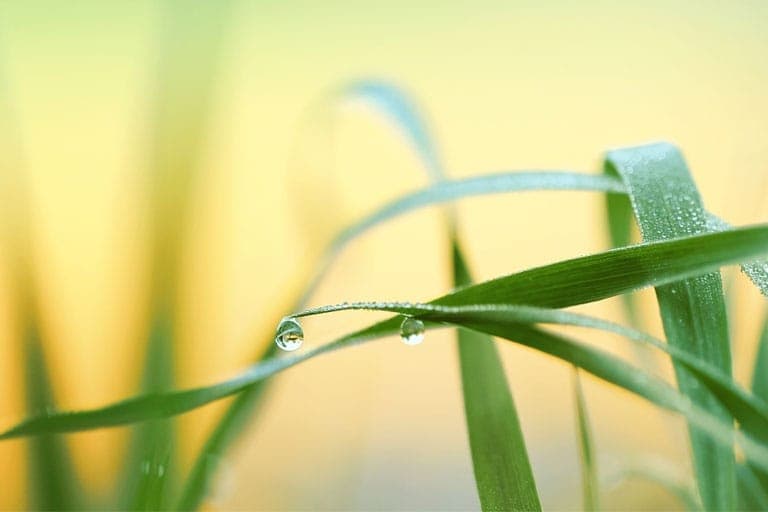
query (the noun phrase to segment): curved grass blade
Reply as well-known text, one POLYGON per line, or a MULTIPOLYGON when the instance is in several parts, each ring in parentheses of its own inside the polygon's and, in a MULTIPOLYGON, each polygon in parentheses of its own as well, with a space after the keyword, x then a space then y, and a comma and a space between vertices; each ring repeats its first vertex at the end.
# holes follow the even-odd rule
MULTIPOLYGON (((457 337, 465 410, 475 479, 483 511, 508 510, 542 510, 515 404, 494 341, 482 333, 458 328, 457 337)), ((471 276, 454 232, 452 239, 454 282, 458 286, 471 284, 471 276)))
MULTIPOLYGON (((443 180, 445 176, 427 129, 411 100, 402 90, 384 82, 368 80, 352 83, 331 95, 327 101, 333 104, 348 101, 362 100, 372 105, 386 117, 390 118, 419 156, 432 182, 443 180)), ((177 506, 177 510, 193 510, 199 507, 209 487, 209 482, 225 452, 248 421, 255 413, 266 391, 266 381, 260 381, 238 395, 207 439, 195 460, 190 474, 185 483, 177 506)), ((376 223, 353 228, 332 242, 323 256, 313 277, 308 281, 293 310, 302 309, 332 262, 347 243, 370 227, 376 223)), ((266 347, 254 360, 261 361, 273 356, 277 350, 271 338, 264 343, 266 347)))
MULTIPOLYGON (((707 216, 683 158, 675 147, 663 143, 612 151, 606 156, 606 172, 616 174, 624 180, 644 241, 655 241, 708 231, 707 216)), ((718 367, 730 377, 731 361, 728 325, 720 275, 715 272, 683 281, 655 287, 665 333, 670 344, 685 349, 718 367)), ((711 438, 689 425, 697 483, 704 507, 709 510, 732 510, 736 505, 735 462, 732 449, 715 445, 711 438)), ((674 366, 680 389, 700 406, 728 421, 729 415, 709 392, 701 388, 697 380, 678 365, 674 366)))
MULTIPOLYGON (((768 253, 768 225, 730 230, 726 232, 700 235, 618 249, 552 264, 462 288, 436 299, 431 305, 502 303, 511 304, 531 304, 544 307, 565 307, 598 300, 648 286, 664 284, 711 271, 724 265, 757 258, 768 253)), ((239 376, 219 384, 201 388, 135 397, 103 408, 31 418, 0 434, 0 439, 54 432, 71 432, 131 423, 179 414, 242 391, 257 382, 310 357, 355 344, 386 333, 398 332, 398 319, 390 319, 333 344, 294 358, 273 358, 253 367, 239 376)))
POLYGON ((596 512, 600 509, 599 502, 599 481, 592 441, 592 435, 585 400, 578 368, 574 368, 573 378, 574 394, 576 409, 577 428, 582 477, 583 509, 588 512, 596 512))
MULTIPOLYGON (((397 88, 381 82, 365 81, 341 89, 337 96, 339 101, 359 99, 368 101, 391 119, 416 151, 433 180, 440 180, 436 184, 393 201, 341 232, 332 242, 324 253, 317 268, 293 310, 302 309, 331 264, 346 245, 369 229, 394 217, 415 209, 471 196, 509 192, 544 190, 574 190, 619 193, 623 192, 623 186, 618 180, 607 177, 565 172, 515 172, 447 181, 425 126, 416 112, 409 98, 397 88)), ((182 492, 179 508, 183 510, 195 509, 199 506, 208 486, 207 482, 222 454, 252 414, 264 393, 264 383, 251 387, 238 396, 209 437, 195 462, 182 492)), ((273 355, 275 348, 270 338, 266 344, 267 348, 254 359, 260 361, 273 355)))

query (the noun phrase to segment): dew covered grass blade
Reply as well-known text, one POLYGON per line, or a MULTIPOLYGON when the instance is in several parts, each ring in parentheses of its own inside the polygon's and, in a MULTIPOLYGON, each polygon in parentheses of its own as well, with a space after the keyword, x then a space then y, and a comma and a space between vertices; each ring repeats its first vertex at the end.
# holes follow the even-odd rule
MULTIPOLYGON (((673 145, 662 143, 608 152, 606 159, 606 172, 622 177, 644 241, 656 241, 710 231, 705 210, 682 155, 673 145)), ((656 294, 667 340, 672 345, 687 350, 717 367, 726 375, 731 376, 731 360, 728 324, 720 274, 713 272, 679 282, 656 286, 656 294)), ((709 510, 732 510, 736 505, 735 461, 732 449, 715 444, 709 436, 690 424, 689 428, 698 487, 705 508, 709 510)), ((676 364, 675 371, 680 389, 700 406, 728 421, 730 415, 718 402, 687 370, 676 364)))

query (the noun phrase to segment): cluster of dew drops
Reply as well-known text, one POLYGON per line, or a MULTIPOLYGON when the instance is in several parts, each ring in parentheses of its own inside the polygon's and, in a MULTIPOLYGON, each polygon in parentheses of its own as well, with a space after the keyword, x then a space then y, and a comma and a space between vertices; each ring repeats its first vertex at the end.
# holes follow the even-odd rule
MULTIPOLYGON (((298 320, 294 317, 289 316, 282 319, 277 328, 275 338, 276 345, 281 349, 288 352, 296 351, 302 346, 304 339, 304 332, 298 320)), ((403 343, 410 346, 419 345, 424 339, 425 328, 424 323, 420 320, 406 315, 400 327, 400 336, 403 343)))

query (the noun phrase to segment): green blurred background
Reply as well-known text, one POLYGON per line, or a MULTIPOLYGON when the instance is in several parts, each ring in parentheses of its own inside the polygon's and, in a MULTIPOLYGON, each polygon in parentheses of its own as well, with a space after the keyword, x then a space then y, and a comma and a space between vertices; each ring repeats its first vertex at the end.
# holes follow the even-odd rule
MULTIPOLYGON (((761 1, 507 2, 49 1, 0 1, 0 173, 26 183, 30 207, 21 220, 31 240, 28 262, 58 407, 68 409, 97 406, 137 393, 152 299, 172 267, 179 270, 168 293, 177 327, 174 351, 176 388, 201 385, 229 377, 248 364, 331 234, 375 206, 425 183, 418 161, 387 123, 355 103, 339 110, 332 125, 313 119, 308 108, 332 88, 358 78, 382 78, 408 89, 426 113, 450 174, 457 176, 517 169, 595 170, 606 148, 662 139, 681 145, 709 210, 737 225, 767 220, 768 205, 768 4, 761 1), (193 166, 198 174, 184 199, 184 174, 193 166), (162 249, 169 239, 182 244, 179 258, 162 249)), ((262 414, 227 458, 207 506, 213 509, 477 509, 467 443, 454 345, 448 332, 440 332, 415 349, 390 340, 318 359, 277 378, 262 414)), ((460 206, 462 234, 477 277, 483 279, 607 247, 598 195, 547 193, 466 200, 460 206)), ((311 302, 315 304, 361 299, 425 300, 449 289, 448 253, 438 211, 429 209, 385 225, 347 249, 311 302)), ((580 490, 568 366, 505 343, 502 350, 545 509, 578 509, 580 490)), ((662 460, 683 478, 689 473, 684 423, 633 397, 587 378, 585 383, 603 477, 648 457, 662 460)), ((0 428, 9 426, 25 414, 22 353, 11 239, 0 239, 0 428)), ((107 495, 126 452, 127 429, 67 436, 78 474, 90 492, 107 495)), ((743 383, 755 348, 759 297, 738 278, 735 282, 735 371, 743 383)), ((25 441, 0 443, 0 508, 27 507, 25 441)), ((637 482, 606 488, 606 507, 663 509, 678 505, 657 488, 637 482)), ((178 429, 182 463, 188 465, 223 406, 216 404, 184 416, 178 429)), ((373 319, 371 313, 347 313, 305 323, 309 347, 373 319)), ((581 308, 604 317, 621 319, 617 300, 581 308)), ((659 334, 651 294, 642 293, 645 317, 659 334)), ((600 335, 589 340, 614 347, 612 338, 600 335)))

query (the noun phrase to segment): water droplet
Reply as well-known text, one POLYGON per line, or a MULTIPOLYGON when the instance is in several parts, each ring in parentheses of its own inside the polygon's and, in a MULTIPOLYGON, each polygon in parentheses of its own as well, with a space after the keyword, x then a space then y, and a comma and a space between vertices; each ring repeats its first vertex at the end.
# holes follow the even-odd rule
POLYGON ((278 325, 275 338, 275 342, 279 348, 285 351, 294 351, 300 348, 304 340, 304 334, 302 328, 297 319, 290 317, 284 317, 278 325))
POLYGON ((401 341, 407 345, 418 345, 423 341, 425 329, 424 323, 420 320, 410 317, 406 317, 401 324, 401 341))
POLYGON ((150 473, 150 469, 151 465, 149 460, 145 460, 143 461, 142 462, 141 469, 143 474, 147 475, 150 473))

